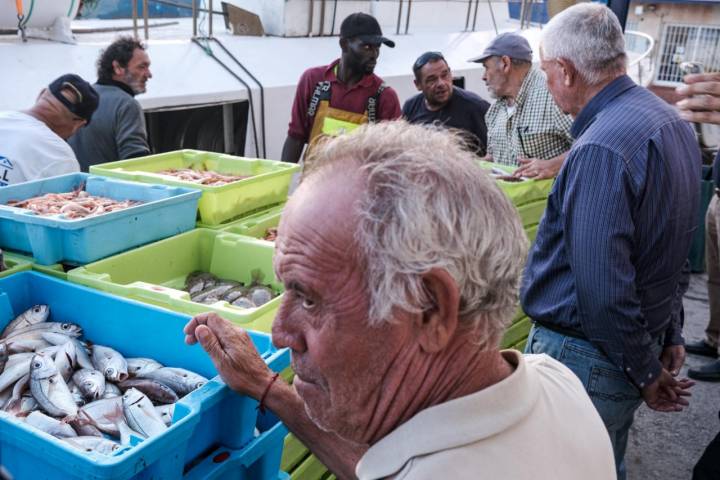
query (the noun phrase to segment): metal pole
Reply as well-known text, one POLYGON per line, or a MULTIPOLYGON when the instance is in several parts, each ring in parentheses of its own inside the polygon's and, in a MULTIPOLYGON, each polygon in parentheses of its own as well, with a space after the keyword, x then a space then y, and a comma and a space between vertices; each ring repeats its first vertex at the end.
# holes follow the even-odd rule
POLYGON ((474 14, 473 18, 472 31, 475 31, 479 4, 479 0, 476 0, 475 3, 475 7, 474 14))
POLYGON ((468 31, 470 19, 470 16, 472 8, 472 1, 474 0, 468 0, 468 7, 466 16, 466 20, 465 31, 468 31))
POLYGON ((396 35, 399 35, 400 33, 401 24, 402 12, 403 0, 399 0, 398 15, 397 20, 396 35))
POLYGON ((143 10, 144 32, 144 36, 145 40, 148 40, 149 36, 148 19, 148 4, 147 0, 143 0, 143 10))
POLYGON ((412 4, 412 0, 408 0, 408 3, 406 17, 405 32, 403 32, 407 35, 408 33, 410 17, 412 4))
POLYGON ((133 26, 134 38, 137 39, 138 37, 137 13, 137 0, 132 0, 132 12, 133 26))
POLYGON ((209 37, 213 38, 213 0, 209 0, 209 37))
POLYGON ((326 5, 326 0, 321 0, 320 21, 320 25, 319 36, 324 36, 325 11, 326 5))
POLYGON ((197 37, 197 0, 192 0, 192 8, 193 28, 193 37, 197 37))
POLYGON ((495 17, 494 14, 493 7, 491 1, 492 0, 486 0, 488 1, 488 5, 490 12, 492 21, 496 35, 498 34, 498 30, 495 17))

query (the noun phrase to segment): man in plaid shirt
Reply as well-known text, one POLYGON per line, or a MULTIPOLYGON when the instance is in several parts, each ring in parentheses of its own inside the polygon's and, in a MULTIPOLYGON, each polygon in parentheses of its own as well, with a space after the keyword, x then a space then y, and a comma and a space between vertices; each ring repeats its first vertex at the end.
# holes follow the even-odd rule
POLYGON ((503 33, 494 39, 480 56, 469 61, 483 64, 485 71, 483 77, 491 96, 498 99, 489 109, 485 118, 488 130, 488 154, 486 158, 500 164, 521 166, 513 174, 518 177, 551 178, 557 174, 573 141, 570 131, 572 120, 558 108, 547 88, 544 74, 532 65, 532 51, 526 39, 516 33, 503 33))

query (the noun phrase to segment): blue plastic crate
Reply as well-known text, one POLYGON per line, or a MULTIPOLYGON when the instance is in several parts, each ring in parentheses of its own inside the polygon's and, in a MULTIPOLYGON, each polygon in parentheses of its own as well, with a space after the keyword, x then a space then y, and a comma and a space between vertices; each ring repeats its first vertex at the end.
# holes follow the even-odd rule
MULTIPOLYGON (((277 478, 285 428, 281 423, 257 414, 257 401, 232 392, 219 378, 211 360, 199 345, 186 346, 182 329, 190 317, 110 295, 33 272, 22 272, 0 280, 0 329, 19 313, 35 304, 49 304, 53 321, 74 322, 82 327, 84 337, 96 343, 110 346, 130 357, 142 356, 155 358, 165 365, 189 369, 212 379, 209 383, 177 402, 172 426, 164 433, 111 456, 83 453, 5 413, 0 411, 0 462, 17 479, 159 479, 236 477, 237 472, 245 472, 243 478, 266 480, 277 478), (256 426, 261 435, 255 434, 256 426), (228 468, 233 465, 244 468, 228 468)), ((249 332, 255 345, 272 370, 279 371, 289 366, 289 351, 275 349, 267 334, 249 332)))
POLYGON ((197 205, 202 192, 196 189, 139 183, 77 173, 9 186, 0 189, 0 247, 30 253, 39 264, 47 265, 62 262, 80 264, 89 263, 137 246, 178 234, 195 228, 197 205), (48 193, 65 193, 78 188, 84 183, 88 194, 122 200, 137 200, 144 203, 126 209, 88 218, 72 220, 61 215, 38 216, 33 211, 7 206, 9 200, 22 200, 48 193))

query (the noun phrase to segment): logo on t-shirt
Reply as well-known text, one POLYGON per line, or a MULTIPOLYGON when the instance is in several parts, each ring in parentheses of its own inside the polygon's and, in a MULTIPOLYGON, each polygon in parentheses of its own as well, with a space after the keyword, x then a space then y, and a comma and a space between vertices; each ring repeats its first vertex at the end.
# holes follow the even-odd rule
POLYGON ((9 183, 9 171, 13 169, 13 165, 11 161, 6 157, 0 155, 0 186, 7 186, 9 183))

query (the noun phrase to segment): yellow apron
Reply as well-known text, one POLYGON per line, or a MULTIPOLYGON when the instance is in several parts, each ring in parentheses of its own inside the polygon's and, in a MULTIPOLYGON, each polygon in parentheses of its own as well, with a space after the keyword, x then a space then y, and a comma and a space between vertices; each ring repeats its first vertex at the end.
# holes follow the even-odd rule
POLYGON ((313 117, 313 123, 304 159, 305 169, 307 167, 312 149, 319 139, 330 136, 335 136, 351 132, 361 125, 367 123, 375 123, 377 119, 377 107, 380 95, 387 86, 383 83, 375 94, 368 98, 367 106, 364 113, 357 113, 335 108, 330 106, 331 83, 327 81, 317 83, 308 110, 308 116, 313 117))

